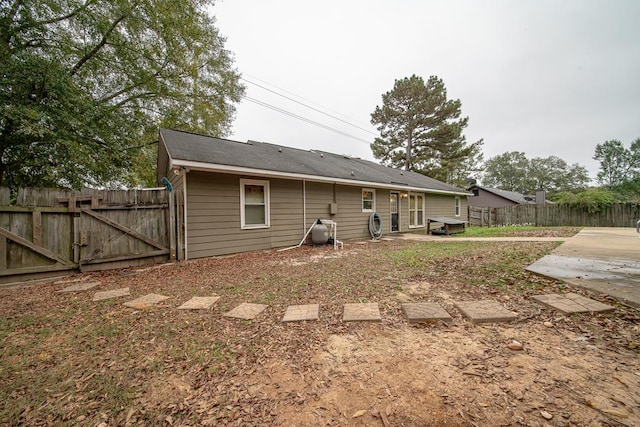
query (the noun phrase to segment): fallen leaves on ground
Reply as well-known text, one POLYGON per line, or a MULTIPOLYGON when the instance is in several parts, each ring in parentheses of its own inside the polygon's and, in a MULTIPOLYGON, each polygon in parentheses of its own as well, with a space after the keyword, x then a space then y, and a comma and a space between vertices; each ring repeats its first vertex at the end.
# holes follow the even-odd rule
POLYGON ((523 267, 550 252, 557 244, 536 242, 450 242, 433 244, 404 241, 385 241, 376 243, 350 243, 342 249, 303 247, 287 251, 266 251, 155 266, 80 275, 84 279, 102 283, 90 291, 67 294, 55 293, 66 286, 49 283, 0 289, 0 379, 5 397, 0 405, 0 425, 310 425, 480 425, 517 423, 535 426, 545 423, 630 425, 639 420, 638 311, 526 271, 523 267), (576 292, 617 306, 615 314, 562 316, 529 300, 531 294, 576 292), (473 325, 461 317, 452 301, 493 298, 517 314, 522 321, 501 325, 473 325), (408 302, 438 302, 455 318, 451 324, 407 324, 399 305, 408 302), (378 302, 384 321, 380 324, 343 324, 342 305, 355 302, 378 302), (320 303, 319 321, 285 324, 279 322, 288 305, 320 303), (252 322, 225 318, 221 315, 244 301, 270 306, 252 322), (210 310, 193 311, 176 309, 192 296, 221 296, 210 310), (171 297, 155 306, 138 310, 122 306, 123 302, 151 293, 171 297), (131 296, 95 302, 90 300, 94 292, 130 287, 131 296), (523 344, 523 351, 509 351, 507 344, 515 340, 523 344), (541 416, 541 410, 553 416, 550 422, 541 416))

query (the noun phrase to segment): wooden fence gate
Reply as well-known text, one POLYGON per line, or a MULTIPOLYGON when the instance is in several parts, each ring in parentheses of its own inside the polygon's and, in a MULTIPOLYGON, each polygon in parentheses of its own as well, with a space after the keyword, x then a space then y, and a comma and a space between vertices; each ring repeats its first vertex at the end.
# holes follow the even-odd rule
POLYGON ((14 204, 9 204, 9 193, 7 189, 0 189, 0 284, 46 277, 66 271, 90 271, 124 267, 168 260, 171 256, 169 232, 170 225, 168 195, 165 189, 135 190, 85 190, 78 192, 54 189, 21 189, 14 204))
POLYGON ((495 219, 495 208, 485 208, 469 206, 468 210, 469 218, 469 224, 472 226, 476 226, 485 227, 494 225, 495 219))

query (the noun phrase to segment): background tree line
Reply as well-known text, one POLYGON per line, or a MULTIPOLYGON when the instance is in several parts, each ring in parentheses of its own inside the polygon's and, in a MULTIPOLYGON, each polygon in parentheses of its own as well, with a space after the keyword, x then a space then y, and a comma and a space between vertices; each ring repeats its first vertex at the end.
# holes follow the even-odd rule
POLYGON ((596 145, 593 158, 601 163, 595 182, 600 186, 590 186, 591 180, 586 169, 578 164, 568 165, 565 161, 554 156, 529 159, 521 152, 507 152, 489 159, 484 165, 482 184, 486 186, 524 193, 531 193, 540 188, 547 190, 551 199, 557 202, 583 204, 593 202, 608 204, 620 201, 640 202, 640 137, 627 148, 618 140, 612 140, 596 145))
POLYGON ((470 119, 461 115, 461 101, 448 99, 444 82, 436 76, 432 76, 425 82, 421 77, 414 75, 407 78, 396 80, 392 90, 382 95, 382 105, 376 107, 371 116, 371 123, 376 126, 381 135, 370 145, 374 155, 384 165, 411 170, 460 187, 468 187, 470 182, 480 181, 483 186, 518 192, 524 194, 534 194, 537 189, 546 189, 549 199, 567 203, 587 198, 611 201, 622 200, 640 200, 640 138, 633 142, 629 148, 625 148, 620 141, 612 140, 596 146, 594 159, 600 161, 600 170, 596 178, 601 188, 590 188, 591 179, 586 168, 576 163, 570 164, 556 156, 528 158, 524 152, 513 151, 501 154, 484 161, 482 150, 483 139, 468 144, 463 133, 470 119))
MULTIPOLYGON (((213 5, 212 0, 8 0, 0 2, 0 185, 12 188, 31 186, 78 188, 84 186, 149 186, 155 184, 155 168, 157 127, 166 127, 222 137, 229 133, 235 110, 244 93, 239 74, 207 9, 213 5)), ((482 150, 483 140, 468 142, 463 133, 470 119, 462 115, 462 102, 458 99, 448 99, 444 81, 435 75, 426 79, 414 75, 395 81, 393 88, 382 96, 382 102, 371 115, 371 121, 381 134, 371 145, 374 156, 386 165, 411 170, 465 188, 470 177, 481 177, 482 184, 525 193, 544 187, 552 197, 568 192, 576 193, 588 186, 589 178, 586 169, 578 164, 570 165, 556 156, 528 159, 523 152, 508 152, 484 161, 482 150)), ((606 189, 628 197, 637 197, 640 186, 640 142, 639 138, 627 149, 616 139, 597 145, 594 158, 602 162, 598 180, 606 189)))

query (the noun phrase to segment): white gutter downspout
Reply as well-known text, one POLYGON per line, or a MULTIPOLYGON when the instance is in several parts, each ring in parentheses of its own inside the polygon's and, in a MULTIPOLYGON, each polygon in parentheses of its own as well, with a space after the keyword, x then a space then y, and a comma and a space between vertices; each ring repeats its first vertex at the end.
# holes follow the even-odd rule
POLYGON ((183 216, 184 238, 184 260, 187 261, 188 259, 188 247, 187 240, 188 242, 187 212, 187 177, 188 169, 184 169, 183 184, 183 216))

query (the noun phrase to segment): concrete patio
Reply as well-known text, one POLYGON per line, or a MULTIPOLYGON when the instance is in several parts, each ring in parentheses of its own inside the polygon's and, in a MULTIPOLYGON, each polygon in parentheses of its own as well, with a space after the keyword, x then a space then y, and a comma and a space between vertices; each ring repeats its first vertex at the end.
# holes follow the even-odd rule
POLYGON ((530 265, 527 270, 542 275, 553 278, 606 295, 633 306, 640 307, 640 236, 634 228, 585 228, 572 238, 567 240, 550 254, 530 265))

